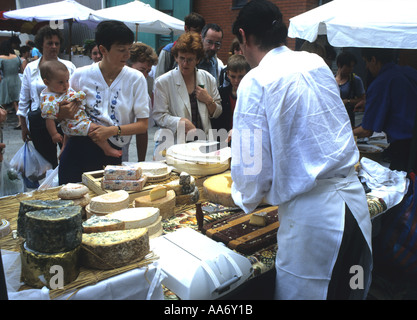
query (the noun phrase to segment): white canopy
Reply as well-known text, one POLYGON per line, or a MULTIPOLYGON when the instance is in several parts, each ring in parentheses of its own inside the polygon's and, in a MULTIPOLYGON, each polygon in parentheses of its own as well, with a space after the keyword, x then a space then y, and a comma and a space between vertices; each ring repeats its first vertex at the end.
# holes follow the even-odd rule
POLYGON ((90 21, 97 23, 106 20, 116 20, 124 22, 132 31, 150 33, 169 35, 172 31, 174 35, 181 35, 184 31, 184 22, 178 19, 153 8, 148 4, 136 0, 129 3, 122 5, 111 7, 96 11, 90 15, 90 21))
POLYGON ((23 20, 32 21, 45 21, 66 20, 70 19, 75 21, 80 22, 88 20, 89 14, 95 11, 88 7, 82 5, 73 0, 62 0, 64 1, 57 2, 15 10, 5 12, 4 15, 7 18, 19 19, 23 20))
POLYGON ((333 1, 292 18, 290 20, 288 36, 292 38, 299 38, 314 42, 318 35, 322 35, 327 34, 328 42, 335 47, 371 47, 388 48, 417 49, 417 0, 334 0, 333 1))

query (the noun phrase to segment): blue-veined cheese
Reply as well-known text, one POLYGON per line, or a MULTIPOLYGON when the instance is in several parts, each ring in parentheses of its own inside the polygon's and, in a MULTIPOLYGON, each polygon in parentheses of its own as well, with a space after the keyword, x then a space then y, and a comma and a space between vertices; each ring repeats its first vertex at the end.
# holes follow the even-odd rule
POLYGON ((58 253, 70 251, 81 244, 82 228, 82 219, 81 212, 82 209, 79 205, 59 208, 39 210, 26 213, 26 241, 27 247, 33 250, 44 253, 58 253))
POLYGON ((47 209, 51 209, 65 207, 74 205, 74 202, 71 200, 22 200, 20 204, 18 215, 17 226, 18 236, 25 238, 25 227, 26 213, 32 211, 47 209))
POLYGON ((105 216, 98 216, 94 215, 82 223, 84 233, 92 233, 112 231, 119 230, 124 230, 125 228, 125 224, 123 221, 105 216))
POLYGON ((137 180, 141 178, 142 174, 142 170, 139 164, 140 163, 130 163, 132 164, 120 165, 108 165, 104 168, 104 172, 103 175, 105 179, 110 180, 137 180))
POLYGON ((88 234, 84 233, 82 237, 81 254, 81 262, 83 266, 90 268, 106 270, 121 267, 141 260, 148 254, 150 249, 149 244, 149 239, 148 230, 145 228, 137 228, 139 229, 134 229, 96 233, 92 233, 88 234))
POLYGON ((21 277, 23 282, 28 285, 37 288, 41 288, 44 286, 54 289, 61 284, 58 282, 61 281, 64 286, 75 280, 78 276, 80 271, 79 266, 79 252, 80 246, 78 246, 71 251, 51 254, 38 252, 27 247, 26 243, 21 244, 21 277), (59 280, 57 279, 62 276, 62 280, 59 280), (56 269, 57 266, 62 269, 56 269))

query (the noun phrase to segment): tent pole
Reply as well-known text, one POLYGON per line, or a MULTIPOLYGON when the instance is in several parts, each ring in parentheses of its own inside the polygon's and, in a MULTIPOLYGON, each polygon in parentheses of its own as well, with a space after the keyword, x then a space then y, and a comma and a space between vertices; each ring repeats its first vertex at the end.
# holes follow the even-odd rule
POLYGON ((69 33, 68 46, 67 50, 69 54, 69 61, 73 60, 72 59, 72 53, 71 49, 72 43, 72 26, 73 22, 72 19, 69 19, 67 20, 69 24, 69 33))
POLYGON ((138 42, 138 29, 139 25, 140 24, 136 23, 136 36, 135 34, 136 38, 136 41, 134 42, 138 42))

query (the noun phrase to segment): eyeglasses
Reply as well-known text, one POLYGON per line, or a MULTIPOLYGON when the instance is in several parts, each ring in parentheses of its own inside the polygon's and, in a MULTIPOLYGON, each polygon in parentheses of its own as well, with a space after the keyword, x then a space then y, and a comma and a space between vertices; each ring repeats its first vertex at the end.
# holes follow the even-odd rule
POLYGON ((220 41, 215 41, 208 39, 204 39, 205 42, 210 46, 216 45, 215 46, 216 49, 220 49, 220 48, 222 44, 220 41))
POLYGON ((186 63, 192 63, 197 60, 195 59, 197 58, 186 58, 182 56, 179 56, 178 59, 181 64, 186 63))

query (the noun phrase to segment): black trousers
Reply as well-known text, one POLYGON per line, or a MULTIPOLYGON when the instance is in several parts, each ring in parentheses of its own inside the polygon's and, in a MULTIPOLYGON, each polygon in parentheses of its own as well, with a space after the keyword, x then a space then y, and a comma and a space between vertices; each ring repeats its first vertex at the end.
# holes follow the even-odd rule
MULTIPOLYGON (((110 157, 105 155, 102 149, 87 136, 78 136, 74 137, 70 137, 61 155, 59 168, 58 172, 60 185, 68 183, 77 183, 82 181, 82 174, 85 172, 101 170, 107 165, 120 165, 122 160, 121 158, 110 157)), ((112 147, 120 150, 121 148, 112 145, 112 147)))
MULTIPOLYGON (((53 142, 51 137, 46 127, 45 120, 41 116, 41 110, 37 109, 36 111, 29 111, 28 117, 30 132, 31 139, 35 148, 54 168, 58 165, 57 150, 57 145, 53 142)), ((61 127, 57 127, 58 132, 62 133, 61 127)))
POLYGON ((328 289, 327 300, 348 300, 353 290, 362 290, 360 289, 352 289, 350 285, 350 281, 353 276, 350 272, 350 268, 355 265, 359 265, 362 254, 367 248, 367 243, 352 213, 346 205, 345 216, 345 227, 339 252, 332 274, 328 289))

